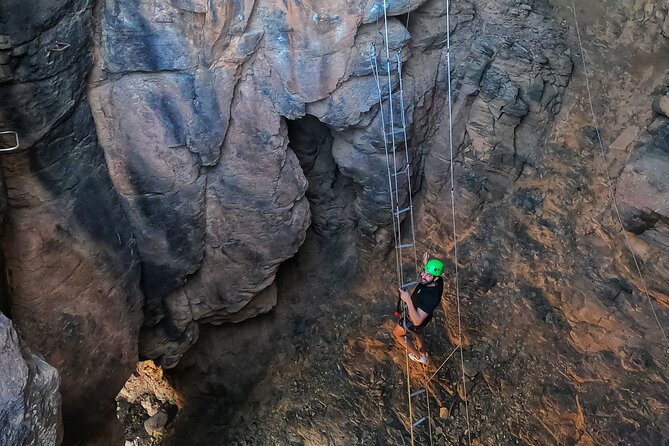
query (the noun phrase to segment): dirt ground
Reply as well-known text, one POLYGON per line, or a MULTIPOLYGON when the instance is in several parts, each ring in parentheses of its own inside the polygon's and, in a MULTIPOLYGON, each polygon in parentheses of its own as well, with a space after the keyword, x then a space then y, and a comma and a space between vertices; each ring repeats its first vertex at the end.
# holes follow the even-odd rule
MULTIPOLYGON (((278 284, 282 298, 273 313, 246 323, 249 337, 237 326, 234 340, 225 341, 232 333, 222 326, 203 332, 199 348, 169 375, 185 399, 184 409, 169 428, 163 445, 409 445, 405 350, 396 347, 389 333, 395 304, 393 264, 383 264, 375 274, 361 272, 351 255, 351 245, 325 246, 312 233, 297 257, 282 268, 278 284)), ((630 357, 623 376, 608 376, 615 385, 600 379, 606 368, 591 368, 601 361, 618 362, 622 359, 595 354, 596 360, 580 355, 569 346, 567 324, 538 288, 516 286, 502 281, 493 287, 465 267, 462 279, 462 308, 465 343, 461 364, 459 350, 439 368, 455 347, 457 328, 452 282, 448 279, 444 300, 426 334, 431 363, 425 366, 409 362, 412 391, 426 388, 429 392, 429 413, 424 393, 413 400, 414 421, 428 414, 431 421, 415 428, 415 445, 449 445, 470 444, 478 445, 611 444, 666 444, 666 396, 652 392, 653 380, 663 387, 662 368, 647 357, 630 357), (465 405, 461 373, 464 368, 468 404, 465 405), (635 373, 644 370, 644 382, 636 382, 635 373)))

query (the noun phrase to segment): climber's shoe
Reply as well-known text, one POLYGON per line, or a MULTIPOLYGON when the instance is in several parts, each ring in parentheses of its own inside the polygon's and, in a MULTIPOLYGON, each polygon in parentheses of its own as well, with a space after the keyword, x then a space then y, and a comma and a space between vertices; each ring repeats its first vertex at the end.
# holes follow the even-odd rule
POLYGON ((412 353, 409 353, 408 355, 411 360, 419 363, 426 364, 430 361, 429 360, 426 354, 421 354, 420 357, 417 356, 412 353))

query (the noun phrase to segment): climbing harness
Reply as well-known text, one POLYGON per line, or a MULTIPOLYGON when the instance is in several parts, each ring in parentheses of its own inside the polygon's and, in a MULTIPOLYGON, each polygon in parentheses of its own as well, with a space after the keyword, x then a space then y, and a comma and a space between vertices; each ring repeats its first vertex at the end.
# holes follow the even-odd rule
POLYGON ((574 21, 578 39, 586 86, 593 125, 595 129, 600 153, 603 163, 606 181, 614 210, 623 233, 625 244, 631 255, 645 295, 655 320, 669 351, 669 339, 660 321, 649 294, 645 279, 640 268, 639 262, 630 242, 625 225, 621 216, 615 194, 612 179, 606 158, 603 141, 602 140, 598 122, 594 109, 585 54, 580 31, 575 3, 576 1, 572 0, 572 9, 574 17, 574 21))
POLYGON ((17 132, 13 131, 0 131, 0 138, 3 135, 11 135, 14 139, 13 143, 6 147, 0 147, 0 153, 14 153, 20 151, 20 145, 19 136, 17 132))

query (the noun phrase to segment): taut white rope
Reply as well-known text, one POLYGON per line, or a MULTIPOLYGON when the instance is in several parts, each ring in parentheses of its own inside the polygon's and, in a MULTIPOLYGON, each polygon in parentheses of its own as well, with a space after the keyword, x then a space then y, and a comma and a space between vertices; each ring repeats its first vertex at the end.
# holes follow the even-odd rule
POLYGON ((572 6, 577 34, 581 55, 590 109, 592 117, 592 121, 596 131, 600 154, 603 162, 609 192, 615 213, 622 230, 626 246, 631 254, 633 259, 634 264, 642 285, 643 291, 646 297, 652 313, 668 349, 669 349, 669 339, 660 321, 649 294, 644 276, 643 277, 637 257, 631 246, 628 235, 619 210, 613 186, 613 182, 608 165, 600 132, 598 123, 594 109, 585 55, 576 10, 575 1, 572 0, 572 6))
POLYGON ((451 199, 452 220, 454 249, 454 261, 455 273, 454 277, 455 283, 458 321, 458 334, 460 346, 459 350, 460 354, 461 371, 467 428, 468 444, 471 445, 471 427, 469 417, 466 377, 464 370, 464 359, 462 345, 461 311, 460 304, 459 281, 458 251, 456 221, 455 214, 455 185, 454 166, 453 143, 452 97, 451 63, 450 50, 450 1, 446 0, 447 40, 447 70, 448 92, 449 147, 450 157, 451 199))

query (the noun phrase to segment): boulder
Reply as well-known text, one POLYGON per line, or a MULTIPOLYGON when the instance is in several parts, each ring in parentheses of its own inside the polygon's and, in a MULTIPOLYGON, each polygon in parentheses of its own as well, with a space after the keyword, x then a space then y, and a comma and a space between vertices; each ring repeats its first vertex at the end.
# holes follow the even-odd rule
POLYGON ((10 321, 4 314, 0 313, 0 368, 2 372, 0 379, 0 444, 15 446, 57 446, 62 443, 61 400, 58 371, 43 360, 32 353, 19 338, 10 321))
MULTIPOLYGON (((232 108, 235 119, 231 121, 221 161, 208 172, 206 196, 207 212, 204 259, 198 272, 186 284, 185 288, 196 322, 220 322, 239 318, 234 314, 245 308, 257 295, 264 300, 274 301, 275 290, 271 286, 280 263, 293 256, 304 239, 310 216, 308 202, 304 195, 308 186, 295 153, 287 147, 287 129, 284 120, 273 112, 268 97, 262 94, 254 82, 244 81, 238 85, 232 108)), ((260 309, 270 309, 267 304, 253 305, 260 309)))
POLYGON ((657 112, 665 116, 665 117, 669 117, 669 95, 663 95, 658 97, 654 103, 655 108, 657 112))

